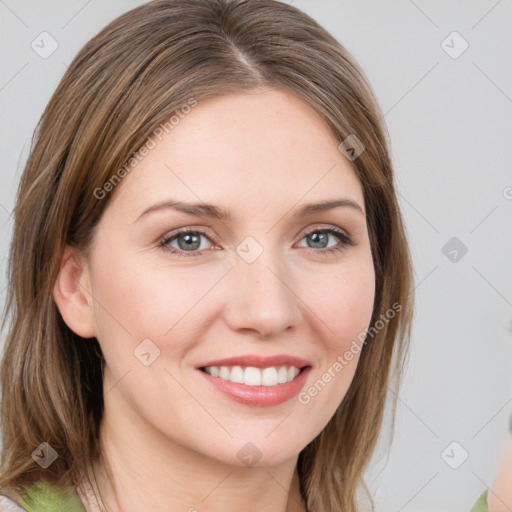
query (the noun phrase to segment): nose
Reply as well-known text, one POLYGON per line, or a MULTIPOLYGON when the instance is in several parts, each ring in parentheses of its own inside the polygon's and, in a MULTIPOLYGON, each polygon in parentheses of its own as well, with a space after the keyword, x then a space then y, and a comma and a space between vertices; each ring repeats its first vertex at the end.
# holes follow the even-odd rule
POLYGON ((278 257, 274 257, 264 251, 254 262, 248 263, 241 258, 236 260, 235 267, 230 273, 228 281, 225 285, 228 289, 226 293, 227 298, 224 310, 225 320, 229 327, 234 331, 256 332, 260 338, 273 337, 286 330, 290 330, 297 325, 300 312, 298 305, 299 298, 294 292, 293 280, 286 266, 278 257))

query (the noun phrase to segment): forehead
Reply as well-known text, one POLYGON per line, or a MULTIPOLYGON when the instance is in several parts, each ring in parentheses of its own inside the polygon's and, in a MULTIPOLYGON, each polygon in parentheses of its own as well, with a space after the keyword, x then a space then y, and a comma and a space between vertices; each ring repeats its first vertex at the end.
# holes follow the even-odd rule
POLYGON ((304 198, 308 202, 342 196, 362 201, 361 185, 350 163, 338 149, 338 142, 318 113, 304 101, 290 93, 272 89, 225 95, 200 102, 181 117, 169 133, 164 132, 160 140, 153 136, 155 145, 122 181, 113 202, 128 215, 135 210, 139 212, 154 202, 164 200, 168 196, 186 201, 214 203, 263 214, 262 206, 291 207, 304 198))

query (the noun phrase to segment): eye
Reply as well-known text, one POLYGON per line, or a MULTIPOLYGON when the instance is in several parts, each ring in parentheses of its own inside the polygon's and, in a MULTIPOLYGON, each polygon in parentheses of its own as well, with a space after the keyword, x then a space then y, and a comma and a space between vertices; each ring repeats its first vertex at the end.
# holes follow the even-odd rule
POLYGON ((313 252, 321 252, 334 253, 342 250, 349 246, 354 245, 353 241, 344 231, 331 227, 329 228, 316 228, 305 234, 301 241, 304 240, 311 245, 307 246, 310 249, 320 249, 313 252), (338 244, 328 245, 329 241, 338 238, 338 244))
POLYGON ((189 252, 191 256, 197 255, 202 253, 202 251, 208 248, 202 242, 202 237, 211 242, 210 238, 203 231, 195 229, 183 229, 162 240, 159 245, 174 254, 181 256, 187 256, 189 252))
MULTIPOLYGON (((188 229, 182 229, 164 238, 158 245, 173 254, 180 256, 195 256, 200 255, 206 250, 210 248, 208 244, 203 243, 204 239, 211 243, 213 242, 203 230, 187 228, 188 229)), ((336 253, 350 246, 354 245, 353 240, 343 231, 332 227, 327 228, 316 228, 305 234, 301 240, 306 240, 310 245, 305 247, 316 253, 336 253), (333 245, 328 244, 333 240, 338 239, 338 243, 333 245)))

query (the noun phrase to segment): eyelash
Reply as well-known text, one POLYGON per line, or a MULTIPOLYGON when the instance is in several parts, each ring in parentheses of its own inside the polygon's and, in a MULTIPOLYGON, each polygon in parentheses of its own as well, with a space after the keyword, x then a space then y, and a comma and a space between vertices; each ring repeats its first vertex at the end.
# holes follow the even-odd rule
MULTIPOLYGON (((331 227, 329 228, 315 228, 305 233, 300 241, 313 233, 320 233, 331 234, 339 238, 341 243, 335 246, 322 249, 305 248, 311 252, 323 254, 335 254, 340 252, 349 247, 354 245, 353 240, 344 232, 336 228, 331 227)), ((208 234, 200 229, 188 228, 184 228, 162 239, 158 246, 174 255, 189 257, 192 256, 202 255, 205 250, 197 251, 185 251, 169 246, 169 243, 181 235, 189 233, 202 235, 212 242, 208 234)))

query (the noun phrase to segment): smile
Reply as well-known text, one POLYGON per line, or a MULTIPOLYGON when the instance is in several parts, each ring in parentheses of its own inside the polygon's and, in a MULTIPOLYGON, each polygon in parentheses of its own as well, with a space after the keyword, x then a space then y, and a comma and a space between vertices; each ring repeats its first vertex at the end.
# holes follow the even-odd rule
POLYGON ((244 384, 248 386, 262 386, 273 387, 293 381, 299 374, 301 370, 295 366, 290 366, 283 365, 279 366, 272 366, 265 368, 234 366, 207 366, 200 369, 210 375, 219 379, 235 383, 244 384))

